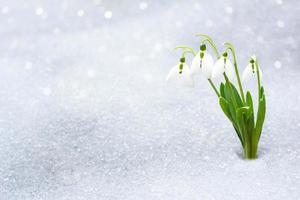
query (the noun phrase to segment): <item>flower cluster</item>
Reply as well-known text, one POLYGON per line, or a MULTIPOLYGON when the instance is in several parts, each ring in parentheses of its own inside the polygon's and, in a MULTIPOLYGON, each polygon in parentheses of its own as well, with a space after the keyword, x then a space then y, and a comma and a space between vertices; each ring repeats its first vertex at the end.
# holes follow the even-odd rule
MULTIPOLYGON (((214 62, 212 55, 206 52, 206 46, 207 45, 203 44, 200 46, 200 50, 194 57, 191 64, 191 67, 186 63, 186 59, 183 55, 180 59, 179 63, 174 66, 169 72, 167 76, 166 81, 170 81, 174 79, 178 79, 182 81, 184 85, 191 87, 195 86, 194 85, 194 76, 197 74, 202 73, 206 79, 211 80, 217 79, 221 77, 225 73, 230 81, 235 81, 235 76, 234 67, 232 63, 228 57, 228 53, 224 52, 221 57, 220 57, 214 62)), ((257 70, 255 66, 256 58, 254 55, 250 58, 248 65, 245 68, 242 75, 242 81, 245 83, 249 82, 251 78, 255 77, 257 70)), ((259 68, 260 76, 263 76, 261 71, 259 68)), ((185 52, 189 52, 193 53, 193 51, 183 51, 185 52)))
POLYGON ((251 56, 248 63, 243 72, 241 81, 237 65, 235 52, 233 46, 229 43, 224 43, 225 49, 221 55, 219 53, 214 42, 209 36, 201 34, 196 35, 203 38, 201 42, 199 51, 197 54, 191 47, 185 46, 179 46, 175 49, 181 49, 183 52, 178 64, 173 67, 168 74, 166 80, 169 81, 174 79, 178 79, 187 86, 194 87, 194 76, 199 73, 202 73, 209 82, 219 100, 220 107, 232 124, 244 150, 244 157, 248 159, 252 159, 257 157, 257 152, 258 144, 262 130, 265 117, 266 105, 264 89, 261 85, 261 77, 262 73, 258 66, 257 60, 255 56, 251 56), (256 77, 257 77, 258 89, 258 108, 255 117, 254 112, 252 96, 249 90, 245 96, 242 83, 247 83, 250 79, 256 77), (219 91, 212 81, 219 78, 223 76, 225 82, 220 83, 219 91), (191 68, 186 63, 186 53, 191 53, 194 57, 191 63, 191 68), (211 46, 216 56, 216 61, 214 62, 213 56, 207 52, 207 44, 211 46), (237 82, 239 88, 239 92, 236 88, 234 82, 237 82), (228 54, 231 53, 233 64, 231 61, 228 54))

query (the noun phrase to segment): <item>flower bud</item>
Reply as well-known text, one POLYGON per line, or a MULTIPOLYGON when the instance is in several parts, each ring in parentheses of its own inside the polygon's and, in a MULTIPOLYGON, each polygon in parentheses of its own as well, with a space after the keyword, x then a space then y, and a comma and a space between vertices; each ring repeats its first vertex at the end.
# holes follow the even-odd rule
POLYGON ((200 46, 200 51, 205 51, 206 50, 206 46, 207 45, 203 44, 201 45, 200 46))
POLYGON ((181 57, 180 59, 180 63, 185 63, 185 57, 181 57))

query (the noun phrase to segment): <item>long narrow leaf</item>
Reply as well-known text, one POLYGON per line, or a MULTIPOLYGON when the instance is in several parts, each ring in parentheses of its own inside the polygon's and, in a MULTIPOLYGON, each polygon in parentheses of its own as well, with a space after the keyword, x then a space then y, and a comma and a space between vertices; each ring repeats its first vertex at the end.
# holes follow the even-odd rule
POLYGON ((224 86, 225 87, 223 83, 221 83, 220 86, 220 93, 222 97, 226 99, 224 90, 225 90, 224 86))
POLYGON ((234 105, 233 100, 231 96, 230 91, 226 86, 225 84, 224 87, 224 96, 226 97, 224 97, 228 103, 228 106, 232 120, 236 123, 236 107, 234 105))
MULTIPOLYGON (((236 96, 233 98, 235 98, 239 107, 242 107, 243 105, 241 98, 237 90, 234 85, 230 83, 231 87, 233 91, 233 95, 236 96)), ((229 90, 229 85, 230 84, 226 83, 228 86, 227 86, 229 90)))
POLYGON ((244 144, 248 139, 247 129, 246 125, 245 114, 246 116, 248 111, 249 113, 249 107, 240 107, 242 108, 238 108, 236 112, 236 115, 238 127, 240 134, 240 135, 243 139, 244 144))
POLYGON ((247 107, 248 105, 250 109, 247 117, 249 120, 249 118, 253 118, 253 123, 254 121, 254 115, 253 102, 252 97, 250 92, 248 91, 246 95, 246 99, 247 107))
POLYGON ((232 117, 229 109, 229 105, 226 99, 222 97, 219 98, 219 103, 222 109, 222 110, 224 113, 229 119, 230 120, 232 121, 232 117))
POLYGON ((261 132, 262 130, 265 117, 266 107, 266 102, 263 87, 261 89, 261 97, 259 101, 258 111, 257 114, 257 118, 255 128, 255 140, 257 144, 260 138, 261 132))
POLYGON ((237 124, 232 123, 233 126, 240 141, 243 147, 244 147, 244 141, 242 137, 242 133, 240 132, 239 131, 238 126, 237 128, 237 124))

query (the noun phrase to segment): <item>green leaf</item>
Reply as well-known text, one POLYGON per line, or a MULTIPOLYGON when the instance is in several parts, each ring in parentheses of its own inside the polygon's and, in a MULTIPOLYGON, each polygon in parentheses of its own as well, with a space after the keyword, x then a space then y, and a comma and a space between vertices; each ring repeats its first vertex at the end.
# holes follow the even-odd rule
POLYGON ((242 135, 239 131, 238 126, 237 128, 237 124, 232 123, 233 126, 236 132, 236 134, 237 134, 240 141, 243 147, 244 147, 244 141, 242 137, 242 135))
POLYGON ((253 102, 252 97, 250 92, 248 91, 246 95, 246 102, 248 107, 249 105, 249 110, 247 118, 247 130, 249 134, 253 135, 254 132, 253 132, 255 124, 254 123, 254 115, 253 102))
POLYGON ((236 114, 237 112, 237 117, 239 117, 243 115, 241 114, 246 114, 250 111, 250 107, 248 106, 243 106, 245 107, 241 107, 237 109, 236 114))
POLYGON ((231 113, 230 108, 233 109, 233 107, 229 105, 228 101, 224 98, 223 97, 219 97, 219 103, 222 109, 222 110, 224 113, 228 118, 231 122, 235 130, 242 145, 243 147, 244 145, 243 137, 242 135, 240 131, 239 132, 238 124, 235 120, 234 118, 233 120, 231 113))
POLYGON ((249 107, 248 106, 246 107, 242 107, 237 109, 236 114, 237 123, 240 135, 240 136, 243 140, 244 142, 248 140, 247 130, 247 126, 245 117, 249 111, 249 107))
POLYGON ((219 97, 219 103, 222 109, 222 110, 227 117, 232 121, 232 119, 229 108, 229 105, 226 99, 222 97, 219 97))
POLYGON ((224 86, 224 84, 222 85, 221 83, 220 89, 223 94, 222 95, 227 101, 229 105, 228 105, 231 117, 232 117, 232 122, 233 120, 236 124, 236 109, 243 106, 242 103, 241 99, 238 93, 233 84, 226 82, 224 86))
POLYGON ((253 102, 251 94, 248 90, 247 92, 246 95, 246 100, 247 106, 249 106, 251 111, 253 112, 253 102))
POLYGON ((236 106, 235 108, 234 104, 231 94, 230 90, 227 86, 227 84, 225 84, 224 87, 224 97, 227 101, 228 102, 228 106, 230 113, 231 116, 233 121, 235 122, 236 120, 236 110, 235 112, 236 106))
POLYGON ((260 90, 261 98, 259 100, 259 104, 257 113, 257 117, 255 129, 255 142, 258 143, 262 130, 265 117, 266 107, 266 102, 265 98, 264 91, 263 87, 261 87, 261 92, 260 90))
POLYGON ((250 109, 247 117, 249 120, 249 118, 253 118, 253 123, 254 121, 254 115, 253 102, 252 97, 250 92, 248 91, 246 95, 246 101, 247 107, 248 105, 250 109))
POLYGON ((253 130, 254 130, 254 117, 250 116, 247 120, 247 124, 246 129, 247 129, 247 133, 251 134, 252 139, 253 138, 255 133, 253 130))
POLYGON ((264 94, 264 89, 265 88, 261 87, 260 92, 260 96, 261 98, 264 94))
POLYGON ((222 95, 226 100, 230 102, 231 101, 236 101, 237 105, 237 107, 242 107, 243 105, 241 98, 237 90, 234 85, 228 82, 226 82, 224 86, 223 82, 220 87, 220 92, 223 93, 222 95))
MULTIPOLYGON (((243 105, 241 98, 237 90, 234 85, 230 83, 231 87, 233 91, 233 94, 237 102, 238 106, 238 107, 242 107, 243 105)), ((229 83, 226 83, 228 88, 229 90, 229 83)))
POLYGON ((221 83, 220 86, 220 93, 223 98, 227 98, 225 96, 225 91, 224 93, 225 88, 223 87, 225 87, 223 83, 221 83))

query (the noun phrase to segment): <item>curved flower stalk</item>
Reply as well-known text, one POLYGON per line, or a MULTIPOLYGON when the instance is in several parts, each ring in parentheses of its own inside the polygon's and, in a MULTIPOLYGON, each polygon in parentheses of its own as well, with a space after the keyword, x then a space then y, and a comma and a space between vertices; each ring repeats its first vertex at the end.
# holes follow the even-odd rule
POLYGON ((264 122, 266 109, 266 103, 264 89, 261 85, 261 70, 259 69, 257 60, 255 56, 252 56, 249 63, 244 70, 242 78, 244 84, 253 77, 257 77, 258 93, 258 107, 255 113, 251 92, 248 90, 245 96, 238 69, 235 52, 232 44, 228 43, 224 43, 226 48, 223 54, 220 56, 215 44, 209 36, 201 34, 195 35, 202 37, 199 54, 195 54, 191 47, 182 46, 177 48, 183 48, 184 52, 179 64, 172 68, 168 75, 167 80, 169 80, 174 77, 178 77, 182 79, 190 85, 193 85, 193 80, 192 75, 202 72, 215 92, 219 100, 220 107, 233 126, 236 133, 240 141, 244 151, 244 158, 249 159, 253 159, 257 157, 257 153, 258 145, 264 122), (187 52, 191 53, 195 56, 191 65, 191 71, 185 63, 185 59, 184 54, 187 52), (219 90, 215 87, 212 79, 220 77, 223 75, 225 82, 220 83, 219 90), (211 55, 206 52, 206 47, 205 43, 211 46, 216 57, 216 61, 213 65, 213 59, 211 55), (236 78, 239 89, 239 92, 232 81, 236 78), (231 53, 233 61, 233 65, 229 59, 227 51, 231 53))

